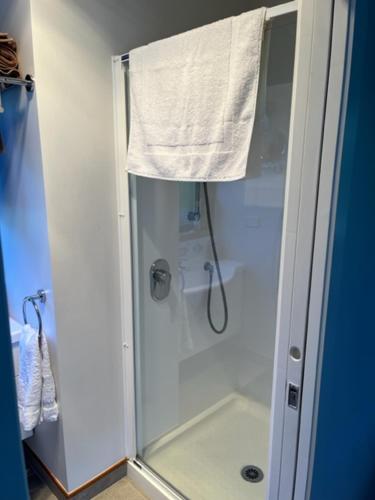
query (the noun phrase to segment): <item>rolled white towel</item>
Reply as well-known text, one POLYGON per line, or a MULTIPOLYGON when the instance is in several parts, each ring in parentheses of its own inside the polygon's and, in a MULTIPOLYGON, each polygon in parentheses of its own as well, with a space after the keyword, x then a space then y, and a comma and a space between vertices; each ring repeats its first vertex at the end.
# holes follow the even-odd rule
POLYGON ((17 386, 19 415, 20 421, 25 431, 31 431, 40 423, 44 421, 56 421, 58 417, 58 406, 56 402, 55 385, 51 369, 47 341, 44 333, 42 332, 40 349, 38 334, 30 325, 24 325, 20 340, 19 360, 20 366, 18 382, 17 386))

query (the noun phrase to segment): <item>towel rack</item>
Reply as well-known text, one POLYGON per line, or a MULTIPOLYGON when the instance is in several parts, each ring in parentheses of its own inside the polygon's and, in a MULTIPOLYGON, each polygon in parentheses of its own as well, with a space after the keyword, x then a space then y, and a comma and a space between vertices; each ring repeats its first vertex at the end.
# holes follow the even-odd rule
POLYGON ((28 302, 31 302, 32 304, 38 319, 38 329, 39 341, 41 338, 42 331, 43 327, 42 319, 39 307, 37 301, 43 304, 46 302, 46 291, 41 289, 34 295, 26 296, 23 300, 23 316, 24 324, 28 323, 27 315, 26 311, 28 302))
POLYGON ((6 85, 13 86, 21 86, 25 87, 28 92, 32 92, 34 90, 35 84, 35 83, 32 76, 28 74, 29 75, 26 75, 24 79, 20 78, 16 78, 7 76, 0 76, 0 86, 1 90, 4 90, 6 85))
MULTIPOLYGON (((265 19, 266 23, 276 18, 289 14, 298 12, 298 2, 295 0, 293 0, 288 2, 277 5, 276 6, 267 8, 266 13, 266 17, 265 19)), ((129 61, 129 53, 125 53, 120 56, 122 62, 124 63, 129 61)))
POLYGON ((1 102, 1 93, 9 88, 16 86, 26 87, 25 88, 28 93, 32 93, 35 87, 35 83, 32 76, 28 74, 24 79, 0 75, 0 113, 4 113, 4 109, 1 102))

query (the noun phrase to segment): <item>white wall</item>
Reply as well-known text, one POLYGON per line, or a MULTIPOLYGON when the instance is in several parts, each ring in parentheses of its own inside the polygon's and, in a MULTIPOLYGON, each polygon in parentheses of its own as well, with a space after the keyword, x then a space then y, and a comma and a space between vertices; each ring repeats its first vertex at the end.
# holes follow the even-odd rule
MULTIPOLYGON (((112 106, 111 55, 129 50, 134 47, 263 4, 244 0, 229 2, 206 1, 176 2, 172 0, 53 0, 8 0, 5 30, 16 21, 21 27, 16 34, 24 45, 25 61, 32 61, 31 47, 33 43, 45 195, 57 332, 53 329, 53 310, 48 313, 49 340, 54 357, 62 415, 59 425, 40 429, 30 444, 68 489, 73 489, 124 456, 124 425, 121 362, 120 316, 113 141, 112 106), (28 2, 31 6, 31 24, 29 19, 28 2)), ((14 143, 25 164, 32 161, 32 170, 23 170, 23 195, 14 195, 21 184, 14 177, 9 190, 13 205, 21 209, 16 234, 9 233, 9 253, 22 244, 41 252, 33 266, 27 261, 22 264, 22 276, 8 272, 8 283, 11 308, 16 309, 20 296, 39 285, 51 288, 48 262, 47 233, 45 225, 35 103, 35 97, 28 118, 29 147, 21 142, 14 143), (36 220, 40 222, 38 229, 33 228, 36 220)), ((26 116, 18 115, 21 129, 27 121, 26 116)))
POLYGON ((111 56, 118 41, 106 23, 106 10, 96 2, 96 26, 82 8, 83 2, 53 2, 36 0, 31 2, 36 81, 38 86, 38 104, 46 197, 56 311, 64 430, 65 455, 67 471, 67 489, 74 489, 125 456, 120 324, 120 315, 113 141, 111 56))
MULTIPOLYGON (((0 156, 0 226, 2 237, 7 292, 10 315, 22 323, 22 298, 44 287, 48 292, 47 304, 42 307, 44 329, 49 342, 58 395, 61 396, 58 372, 56 337, 47 228, 37 107, 37 92, 28 95, 24 89, 14 88, 3 93, 2 98, 5 111, 0 117, 0 129, 6 143, 6 152, 0 156)), ((28 0, 3 0, 0 4, 0 31, 8 32, 17 39, 22 74, 34 74, 34 66, 31 39, 31 20, 28 0)), ((61 420, 56 424, 42 424, 30 444, 62 481, 66 483, 66 475, 62 424, 61 420), (44 446, 50 442, 57 443, 56 447, 44 446)), ((33 311, 29 310, 28 318, 34 322, 33 311)))

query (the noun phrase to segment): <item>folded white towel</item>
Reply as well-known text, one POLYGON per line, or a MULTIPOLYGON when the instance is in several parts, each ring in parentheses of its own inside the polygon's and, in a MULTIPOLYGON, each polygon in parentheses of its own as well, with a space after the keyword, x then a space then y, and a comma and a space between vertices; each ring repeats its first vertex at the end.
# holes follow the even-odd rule
POLYGON ((55 421, 58 417, 58 408, 55 398, 55 386, 50 366, 48 347, 44 333, 42 333, 41 346, 41 351, 39 344, 38 333, 29 325, 25 325, 20 337, 19 352, 19 375, 17 383, 19 417, 22 425, 25 431, 32 431, 41 421, 55 421))
POLYGON ((128 159, 128 171, 134 174, 162 179, 196 181, 229 181, 244 177, 255 115, 264 21, 266 9, 262 8, 224 20, 130 51, 130 85, 131 119, 128 159))

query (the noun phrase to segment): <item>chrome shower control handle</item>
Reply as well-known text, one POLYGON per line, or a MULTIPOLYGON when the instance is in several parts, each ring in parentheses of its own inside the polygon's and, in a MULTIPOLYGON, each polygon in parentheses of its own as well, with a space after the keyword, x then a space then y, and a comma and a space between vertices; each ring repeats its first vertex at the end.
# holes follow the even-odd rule
POLYGON ((170 290, 171 278, 172 278, 168 262, 164 259, 158 259, 151 265, 150 272, 150 291, 152 299, 156 301, 161 301, 165 299, 169 294, 170 290))
POLYGON ((165 271, 160 269, 156 269, 153 273, 153 276, 154 280, 160 283, 163 282, 170 282, 171 278, 171 275, 169 271, 165 271))

